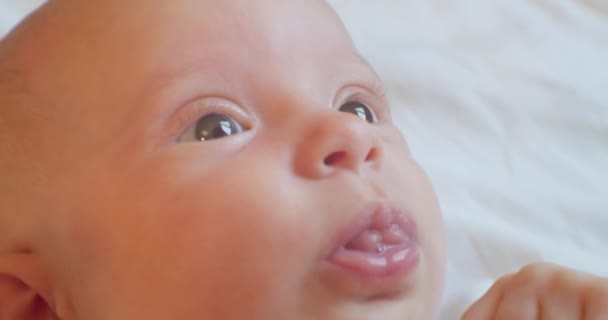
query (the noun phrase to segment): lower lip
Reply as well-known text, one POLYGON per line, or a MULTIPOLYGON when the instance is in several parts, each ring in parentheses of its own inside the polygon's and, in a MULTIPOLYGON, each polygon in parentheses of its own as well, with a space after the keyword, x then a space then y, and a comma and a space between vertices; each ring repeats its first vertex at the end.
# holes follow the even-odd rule
POLYGON ((359 276, 360 278, 372 280, 405 276, 410 273, 417 267, 419 260, 419 252, 416 243, 406 243, 408 244, 397 245, 390 248, 381 253, 369 253, 341 248, 333 254, 328 260, 332 264, 344 270, 359 276))

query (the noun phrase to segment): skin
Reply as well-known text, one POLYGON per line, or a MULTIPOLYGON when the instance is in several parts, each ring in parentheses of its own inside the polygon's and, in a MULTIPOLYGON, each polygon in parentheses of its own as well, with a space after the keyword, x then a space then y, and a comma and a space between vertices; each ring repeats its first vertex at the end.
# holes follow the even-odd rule
POLYGON ((444 242, 440 210, 429 180, 411 156, 402 135, 392 123, 388 106, 374 71, 362 61, 334 12, 322 1, 249 0, 211 1, 110 0, 102 1, 51 1, 14 31, 8 39, 11 68, 17 69, 24 96, 3 111, 5 138, 11 155, 2 159, 2 211, 5 230, 0 255, 0 315, 2 319, 128 320, 135 319, 431 319, 439 304, 444 272, 444 242), (420 254, 419 266, 410 274, 381 289, 371 290, 363 281, 337 276, 325 259, 333 248, 338 230, 354 219, 358 211, 371 203, 390 203, 406 211, 417 225, 420 254), (229 115, 246 130, 231 137, 201 142, 189 141, 187 134, 200 118, 211 112, 229 115), (379 121, 370 123, 338 109, 349 100, 362 101, 374 111, 379 121))
POLYGON ((529 265, 517 272, 500 278, 488 291, 484 296, 471 306, 463 316, 461 320, 603 320, 608 319, 608 279, 592 275, 552 264, 542 262, 529 265))

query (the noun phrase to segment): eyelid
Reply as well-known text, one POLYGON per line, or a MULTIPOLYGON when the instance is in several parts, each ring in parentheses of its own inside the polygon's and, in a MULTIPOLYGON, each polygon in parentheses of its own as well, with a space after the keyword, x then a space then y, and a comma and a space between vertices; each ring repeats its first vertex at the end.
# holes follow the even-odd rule
POLYGON ((174 115, 171 120, 171 134, 174 139, 177 139, 193 126, 195 125, 197 121, 207 115, 215 113, 222 114, 231 117, 241 125, 244 130, 250 130, 253 126, 253 122, 251 118, 248 114, 235 104, 226 99, 214 97, 207 97, 194 100, 181 107, 174 115))

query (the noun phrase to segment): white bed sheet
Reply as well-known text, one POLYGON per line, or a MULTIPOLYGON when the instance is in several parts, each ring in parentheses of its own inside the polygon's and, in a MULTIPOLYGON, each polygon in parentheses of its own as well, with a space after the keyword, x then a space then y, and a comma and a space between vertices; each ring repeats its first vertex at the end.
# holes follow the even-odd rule
MULTIPOLYGON (((608 0, 331 0, 345 21, 360 49, 384 80, 393 103, 395 119, 406 135, 415 155, 429 173, 436 187, 444 210, 449 242, 449 267, 447 288, 440 319, 457 320, 466 307, 483 293, 496 278, 529 262, 544 260, 608 276, 608 0)), ((41 1, 37 0, 0 0, 0 34, 6 31, 41 1)))

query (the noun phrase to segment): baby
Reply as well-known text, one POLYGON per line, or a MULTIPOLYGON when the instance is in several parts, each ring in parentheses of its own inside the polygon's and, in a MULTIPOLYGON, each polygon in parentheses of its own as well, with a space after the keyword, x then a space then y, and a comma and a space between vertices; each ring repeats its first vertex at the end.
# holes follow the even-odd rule
MULTIPOLYGON (((444 237, 439 206, 428 178, 414 161, 399 130, 392 123, 388 104, 378 77, 356 51, 343 25, 323 0, 172 0, 52 0, 18 26, 0 45, 0 307, 0 320, 166 320, 218 319, 433 320, 441 298, 445 263, 444 237)), ((468 320, 586 319, 599 320, 608 316, 608 292, 606 280, 539 263, 502 279, 462 317, 468 320)))

